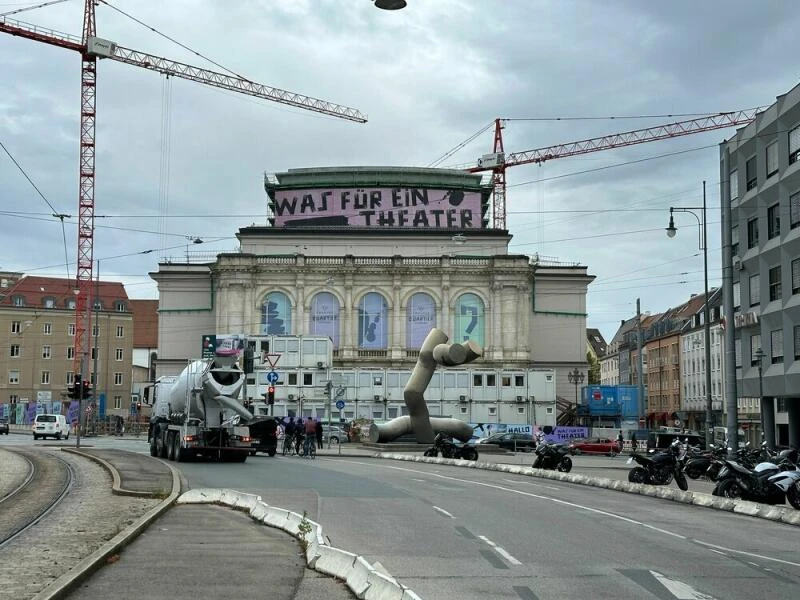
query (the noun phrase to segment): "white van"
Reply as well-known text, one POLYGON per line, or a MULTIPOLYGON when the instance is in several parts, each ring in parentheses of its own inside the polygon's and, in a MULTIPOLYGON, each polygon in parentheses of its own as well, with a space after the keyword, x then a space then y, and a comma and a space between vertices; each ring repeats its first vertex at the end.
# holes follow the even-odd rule
POLYGON ((32 426, 33 439, 52 437, 56 439, 69 439, 69 428, 63 415, 57 414, 37 414, 32 426))

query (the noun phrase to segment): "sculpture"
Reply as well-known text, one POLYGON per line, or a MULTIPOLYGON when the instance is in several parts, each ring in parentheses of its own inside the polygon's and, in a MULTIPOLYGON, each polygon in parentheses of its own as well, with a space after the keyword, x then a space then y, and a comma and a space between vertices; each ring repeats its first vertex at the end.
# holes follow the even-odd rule
POLYGON ((404 398, 409 414, 391 420, 382 424, 374 424, 370 425, 369 438, 371 442, 387 442, 392 441, 405 434, 414 434, 419 444, 432 444, 435 433, 441 431, 466 443, 472 436, 473 430, 468 423, 452 417, 431 417, 423 395, 429 384, 437 365, 454 366, 471 362, 483 355, 479 345, 471 340, 461 343, 446 344, 448 337, 441 329, 433 328, 426 337, 421 347, 417 362, 404 389, 404 398))

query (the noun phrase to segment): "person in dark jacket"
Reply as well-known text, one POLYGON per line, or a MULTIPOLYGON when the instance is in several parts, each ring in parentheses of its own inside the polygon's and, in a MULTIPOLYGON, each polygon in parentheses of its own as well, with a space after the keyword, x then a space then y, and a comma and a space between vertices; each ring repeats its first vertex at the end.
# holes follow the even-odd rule
POLYGON ((315 433, 318 449, 323 449, 323 425, 321 420, 317 420, 316 425, 315 433))

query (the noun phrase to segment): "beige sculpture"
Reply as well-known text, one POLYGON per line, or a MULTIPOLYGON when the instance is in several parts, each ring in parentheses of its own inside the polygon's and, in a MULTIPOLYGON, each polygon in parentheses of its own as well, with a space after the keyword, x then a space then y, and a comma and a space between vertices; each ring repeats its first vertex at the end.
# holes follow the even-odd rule
POLYGON ((448 337, 441 329, 433 328, 426 337, 421 347, 417 362, 404 390, 404 400, 408 409, 408 414, 382 424, 374 424, 370 426, 369 437, 371 442, 387 442, 392 441, 403 435, 413 434, 420 444, 432 444, 436 432, 443 432, 466 443, 472 436, 473 430, 469 424, 456 418, 444 417, 431 417, 423 395, 429 384, 437 365, 454 366, 471 362, 483 355, 480 346, 471 340, 461 343, 446 344, 448 337))

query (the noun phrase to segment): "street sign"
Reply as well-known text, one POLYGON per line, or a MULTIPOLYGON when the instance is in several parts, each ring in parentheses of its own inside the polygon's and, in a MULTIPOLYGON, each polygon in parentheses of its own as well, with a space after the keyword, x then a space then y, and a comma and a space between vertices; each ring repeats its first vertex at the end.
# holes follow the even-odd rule
POLYGON ((267 375, 266 378, 269 383, 273 384, 277 382, 279 378, 279 377, 278 373, 274 371, 270 371, 267 375))
POLYGON ((336 408, 340 410, 341 410, 344 408, 345 404, 346 403, 342 400, 338 400, 336 403, 336 408))
POLYGON ((214 358, 216 355, 216 346, 217 344, 216 335, 207 334, 202 336, 202 342, 201 357, 205 359, 208 358, 214 358))
POLYGON ((281 353, 266 353, 262 358, 262 363, 264 359, 270 366, 270 368, 274 369, 278 362, 281 356, 281 353))

